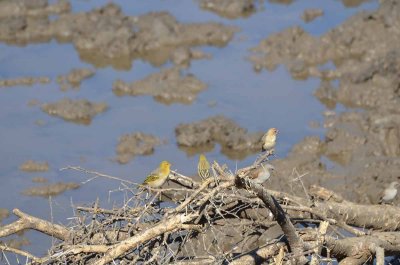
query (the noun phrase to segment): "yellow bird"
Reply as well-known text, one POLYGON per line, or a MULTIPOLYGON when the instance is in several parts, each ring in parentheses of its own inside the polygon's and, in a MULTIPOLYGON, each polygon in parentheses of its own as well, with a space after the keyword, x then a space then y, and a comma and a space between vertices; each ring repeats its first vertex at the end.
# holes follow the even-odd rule
POLYGON ((199 158, 198 167, 198 174, 201 178, 203 181, 210 177, 210 164, 205 155, 201 154, 200 154, 199 158))
POLYGON ((262 138, 263 143, 262 147, 262 151, 269 151, 273 149, 275 147, 277 134, 278 134, 278 130, 275 128, 270 128, 267 132, 262 138))
POLYGON ((162 186, 166 181, 167 180, 170 173, 170 168, 171 164, 167 161, 162 161, 157 169, 156 169, 149 174, 146 178, 143 183, 143 185, 146 185, 152 188, 158 188, 162 186))

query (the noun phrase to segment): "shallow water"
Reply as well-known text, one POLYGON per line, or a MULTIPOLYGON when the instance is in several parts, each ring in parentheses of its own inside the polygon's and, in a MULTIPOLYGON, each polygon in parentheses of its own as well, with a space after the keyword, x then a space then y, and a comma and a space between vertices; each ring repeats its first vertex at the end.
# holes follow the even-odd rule
MULTIPOLYGON (((143 60, 135 60, 130 70, 117 70, 110 67, 98 68, 92 78, 83 81, 79 91, 62 92, 55 80, 57 76, 77 67, 94 67, 80 58, 72 44, 60 44, 55 41, 19 47, 0 44, 0 78, 14 78, 24 76, 48 76, 53 80, 50 84, 25 87, 0 87, 0 176, 2 183, 0 190, 0 207, 9 209, 18 208, 30 214, 48 219, 52 216, 55 222, 68 223, 67 217, 74 215, 69 205, 93 202, 98 196, 105 204, 110 191, 119 188, 119 182, 97 179, 84 184, 80 189, 66 192, 50 200, 38 197, 28 197, 20 194, 23 190, 34 185, 31 180, 34 176, 44 176, 51 182, 83 182, 89 177, 79 172, 58 170, 68 165, 75 165, 138 182, 162 160, 167 159, 172 162, 173 168, 185 174, 196 172, 197 156, 189 156, 176 146, 174 129, 178 124, 197 121, 220 113, 232 119, 250 131, 264 131, 273 126, 280 130, 279 140, 276 151, 278 157, 285 157, 292 145, 307 135, 322 135, 322 128, 309 128, 309 121, 322 121, 322 112, 326 108, 311 94, 320 82, 314 78, 304 81, 293 80, 282 66, 272 72, 256 73, 247 58, 250 54, 249 49, 270 34, 294 25, 300 25, 312 34, 319 35, 341 23, 357 11, 377 8, 377 2, 368 2, 353 8, 347 8, 339 1, 321 2, 311 1, 295 1, 291 6, 266 2, 263 9, 244 19, 232 20, 221 18, 210 12, 199 9, 195 1, 115 1, 127 15, 138 15, 153 11, 169 11, 181 22, 205 22, 214 21, 242 28, 225 48, 199 47, 204 51, 212 54, 212 59, 193 61, 188 71, 207 84, 209 88, 201 93, 192 105, 176 104, 164 105, 147 96, 129 97, 118 97, 111 91, 113 80, 120 79, 129 82, 140 79, 160 69, 143 60), (92 101, 106 101, 109 105, 109 110, 95 117, 89 126, 80 125, 49 116, 37 106, 31 107, 27 103, 34 98, 42 103, 55 101, 65 97, 88 99, 92 101), (150 133, 168 141, 166 145, 159 146, 153 155, 137 157, 125 166, 112 161, 116 155, 115 150, 119 136, 136 131, 150 133), (18 166, 28 159, 50 162, 50 171, 42 173, 21 172, 18 166), (323 8, 325 15, 308 24, 299 19, 305 8, 323 8), (39 119, 46 123, 42 127, 34 124, 39 119), (214 108, 207 105, 210 101, 218 102, 214 108)), ((207 153, 209 159, 226 163, 233 169, 246 165, 255 159, 255 154, 241 161, 232 161, 220 153, 220 147, 216 146, 211 152, 207 153)), ((38 255, 43 255, 52 240, 29 231, 26 235, 34 244, 25 248, 38 255)), ((73 11, 88 11, 110 1, 72 1, 73 11)), ((111 201, 120 197, 112 192, 111 201)), ((15 218, 11 217, 4 222, 9 222, 15 218)))

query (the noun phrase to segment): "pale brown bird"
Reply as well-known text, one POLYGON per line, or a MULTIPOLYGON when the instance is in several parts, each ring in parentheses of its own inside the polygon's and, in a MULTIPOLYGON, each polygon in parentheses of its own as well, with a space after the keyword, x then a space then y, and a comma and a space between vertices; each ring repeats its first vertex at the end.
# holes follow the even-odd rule
POLYGON ((275 169, 271 164, 263 163, 259 166, 259 167, 250 172, 249 177, 250 179, 259 184, 261 184, 270 178, 271 174, 275 169))
POLYGON ((275 128, 270 128, 267 132, 262 138, 263 145, 262 146, 262 151, 269 151, 273 149, 275 147, 276 143, 276 139, 278 132, 279 131, 275 128))
POLYGON ((381 198, 380 201, 381 204, 389 203, 396 197, 398 190, 397 192, 397 188, 400 184, 399 182, 395 181, 393 183, 392 181, 386 189, 385 189, 381 198))

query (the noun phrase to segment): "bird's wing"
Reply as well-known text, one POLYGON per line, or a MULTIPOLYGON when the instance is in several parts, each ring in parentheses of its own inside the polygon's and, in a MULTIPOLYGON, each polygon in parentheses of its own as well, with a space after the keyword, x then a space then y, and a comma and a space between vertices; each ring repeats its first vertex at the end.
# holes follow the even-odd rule
POLYGON ((265 138, 266 138, 268 133, 265 133, 262 137, 261 139, 263 143, 264 141, 265 143, 265 138))
POLYGON ((210 165, 208 161, 206 160, 202 161, 201 160, 198 164, 198 168, 204 170, 208 170, 210 169, 210 165))
POLYGON ((148 175, 144 181, 144 183, 149 183, 154 181, 158 179, 159 177, 158 175, 154 175, 150 174, 151 175, 148 175))
POLYGON ((158 167, 157 169, 152 171, 146 178, 144 181, 144 183, 148 183, 158 179, 160 174, 159 175, 160 170, 158 167))

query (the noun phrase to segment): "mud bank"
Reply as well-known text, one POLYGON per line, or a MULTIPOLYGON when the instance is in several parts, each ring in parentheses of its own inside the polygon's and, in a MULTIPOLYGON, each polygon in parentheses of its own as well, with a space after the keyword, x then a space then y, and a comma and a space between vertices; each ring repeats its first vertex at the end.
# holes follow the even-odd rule
MULTIPOLYGON (((183 24, 178 22, 173 16, 166 12, 150 13, 139 16, 125 16, 118 5, 111 3, 103 7, 84 13, 75 13, 63 12, 53 20, 48 16, 35 19, 30 19, 26 12, 20 12, 15 15, 0 17, 0 41, 12 44, 24 44, 36 42, 45 42, 55 39, 61 42, 72 42, 80 54, 81 58, 97 66, 113 65, 117 68, 127 69, 131 67, 132 59, 141 58, 147 60, 156 65, 160 65, 166 62, 177 48, 203 45, 224 46, 229 42, 237 29, 233 27, 215 23, 201 23, 183 24)), ((22 9, 28 9, 29 1, 21 2, 22 9)), ((5 1, 3 5, 13 5, 12 1, 5 1)), ((43 8, 48 8, 45 1, 43 8)))
POLYGON ((215 116, 200 121, 188 124, 180 124, 175 129, 177 144, 185 150, 185 148, 200 149, 207 147, 212 147, 218 142, 222 148, 222 152, 231 158, 237 159, 241 159, 250 154, 255 153, 261 150, 261 138, 264 134, 261 132, 248 133, 247 129, 241 127, 232 120, 222 116, 215 116))
POLYGON ((197 94, 205 89, 206 85, 195 77, 189 74, 183 75, 182 76, 180 68, 176 67, 165 69, 157 73, 150 75, 144 79, 130 84, 120 80, 115 81, 113 85, 113 90, 115 94, 120 96, 125 95, 130 95, 134 96, 143 95, 149 95, 153 96, 155 100, 165 104, 179 103, 190 104, 196 99, 197 94))
POLYGON ((44 172, 49 170, 49 166, 48 162, 39 162, 31 160, 29 160, 20 165, 19 169, 22 171, 31 172, 44 172))
POLYGON ((305 21, 307 23, 312 21, 321 16, 323 16, 324 13, 322 9, 308 9, 304 11, 301 17, 303 21, 305 21))
POLYGON ((249 16, 256 11, 256 5, 254 0, 199 0, 199 6, 203 9, 208 10, 217 14, 220 16, 232 19, 249 16))
POLYGON ((0 79, 0 87, 22 86, 31 86, 35 84, 46 84, 50 82, 50 78, 46 77, 19 77, 21 78, 7 79, 0 79))
POLYGON ((64 75, 59 75, 56 80, 59 85, 61 90, 64 91, 71 90, 69 89, 79 90, 82 81, 93 76, 96 72, 92 69, 84 68, 76 68, 71 70, 68 74, 64 75))
POLYGON ((209 54, 208 54, 196 49, 192 49, 187 47, 180 47, 176 49, 170 54, 170 60, 175 64, 173 65, 179 66, 182 68, 188 68, 190 65, 191 60, 198 59, 211 59, 213 55, 209 54))
POLYGON ((23 191, 22 194, 29 196, 39 196, 43 197, 54 196, 58 195, 68 190, 71 190, 79 188, 81 186, 77 183, 64 183, 60 182, 58 183, 50 184, 39 186, 29 188, 23 191))
POLYGON ((153 153, 155 147, 162 144, 162 141, 158 138, 152 135, 139 132, 124 135, 120 138, 116 149, 117 155, 116 161, 121 164, 125 164, 132 160, 135 156, 142 155, 149 155, 153 153))
POLYGON ((5 18, 24 16, 25 17, 37 17, 53 15, 64 13, 70 11, 70 5, 68 1, 64 0, 59 0, 53 4, 49 4, 47 0, 15 0, 11 1, 0 1, 0 19, 5 18))
POLYGON ((43 177, 34 177, 33 179, 32 177, 32 182, 37 183, 44 183, 48 182, 48 179, 47 179, 43 177))
POLYGON ((62 118, 67 121, 76 122, 74 123, 89 125, 91 122, 94 116, 107 110, 108 107, 106 103, 94 103, 84 99, 78 100, 73 100, 65 98, 57 102, 44 104, 41 106, 42 110, 50 115, 55 116, 62 118))
MULTIPOLYGON (((294 78, 306 78, 313 76, 321 79, 321 84, 314 94, 330 109, 334 110, 339 103, 349 108, 344 112, 332 111, 325 118, 324 126, 326 130, 325 138, 321 140, 315 137, 308 138, 294 147, 287 159, 275 161, 281 176, 292 174, 291 170, 295 167, 300 174, 307 173, 302 179, 308 185, 315 183, 331 187, 352 200, 369 203, 376 203, 385 185, 400 178, 400 75, 400 55, 398 51, 400 47, 400 7, 396 1, 383 1, 377 11, 359 13, 321 37, 313 37, 299 27, 293 27, 263 40, 254 50, 259 55, 252 58, 255 68, 273 70, 279 64, 285 65, 294 78), (320 66, 333 61, 335 68, 328 70, 321 70, 320 66), (327 159, 335 163, 335 167, 328 167, 327 159)), ((282 182, 275 180, 282 187, 286 186, 282 182)), ((304 194, 300 186, 298 191, 304 194)))

